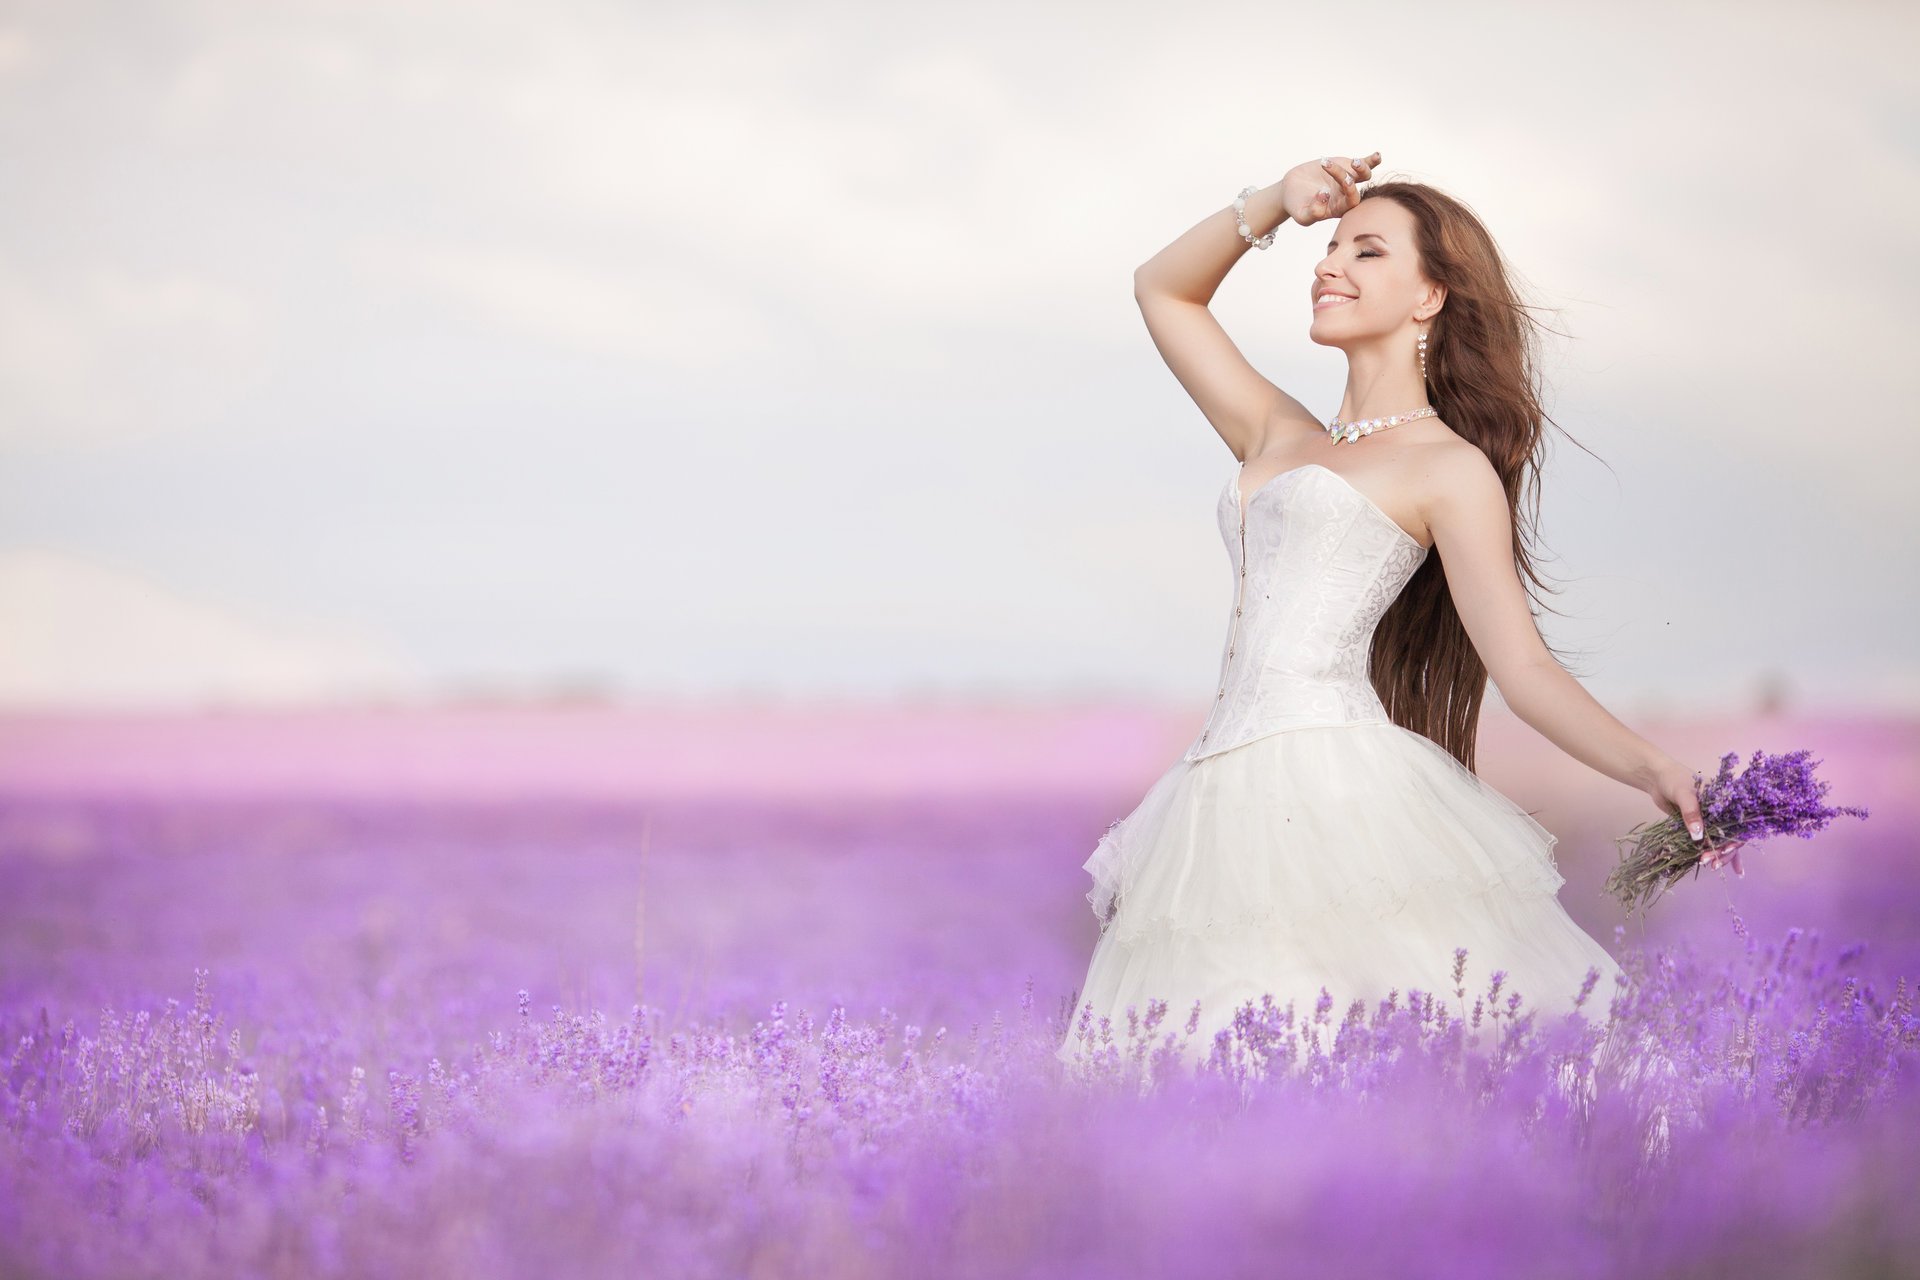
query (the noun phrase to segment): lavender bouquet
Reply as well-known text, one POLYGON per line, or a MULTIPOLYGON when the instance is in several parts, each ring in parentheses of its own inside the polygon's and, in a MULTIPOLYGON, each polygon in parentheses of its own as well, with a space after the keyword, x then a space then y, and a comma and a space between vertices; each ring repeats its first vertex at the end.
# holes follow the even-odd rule
POLYGON ((1816 777, 1809 750, 1799 750, 1774 757, 1757 751, 1737 778, 1731 773, 1738 753, 1723 755, 1716 776, 1702 785, 1700 773, 1695 773, 1704 831, 1702 841, 1693 841, 1678 815, 1643 824, 1615 841, 1622 846, 1620 860, 1606 882, 1605 891, 1625 902, 1629 916, 1652 905, 1675 881, 1704 867, 1730 867, 1743 878, 1738 850, 1748 842, 1770 836, 1793 835, 1807 840, 1840 815, 1869 816, 1864 807, 1827 807, 1821 802, 1830 785, 1816 777))

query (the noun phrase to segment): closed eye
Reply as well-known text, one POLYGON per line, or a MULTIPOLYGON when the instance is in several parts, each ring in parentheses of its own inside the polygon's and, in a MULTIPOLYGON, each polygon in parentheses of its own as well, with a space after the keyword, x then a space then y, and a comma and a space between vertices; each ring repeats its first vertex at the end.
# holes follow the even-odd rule
POLYGON ((1372 256, 1385 256, 1378 251, 1364 250, 1357 253, 1356 257, 1362 258, 1372 256))

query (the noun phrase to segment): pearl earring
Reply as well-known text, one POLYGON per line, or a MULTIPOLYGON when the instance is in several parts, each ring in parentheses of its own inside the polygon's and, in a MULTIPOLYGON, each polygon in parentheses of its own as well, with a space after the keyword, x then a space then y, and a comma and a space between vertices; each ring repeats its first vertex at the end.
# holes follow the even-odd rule
POLYGON ((1418 355, 1423 384, 1428 380, 1426 356, 1427 348, 1427 331, 1421 331, 1418 337, 1418 355))

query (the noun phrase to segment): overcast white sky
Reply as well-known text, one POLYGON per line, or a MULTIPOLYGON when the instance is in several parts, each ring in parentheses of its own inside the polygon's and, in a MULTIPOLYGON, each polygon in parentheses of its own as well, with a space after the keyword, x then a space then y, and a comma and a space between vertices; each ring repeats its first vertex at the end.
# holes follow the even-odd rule
MULTIPOLYGON (((1801 700, 1920 707, 1915 511, 1920 96, 1909 64, 1920 26, 1910 5, 1592 6, 1183 4, 248 4, 0 3, 0 631, 0 693, 14 702, 196 689, 253 669, 262 689, 328 688, 389 669, 423 687, 595 680, 624 693, 1141 695, 1202 700, 1211 689, 1232 592, 1212 507, 1233 460, 1158 359, 1129 296, 1132 267, 1247 186, 1321 154, 1382 151, 1382 174, 1439 183, 1483 215, 1552 325, 1550 411, 1592 456, 1550 432, 1543 568, 1564 586, 1542 628, 1591 690, 1622 708, 1736 701, 1770 675, 1801 700)), ((1344 357, 1307 341, 1306 287, 1327 236, 1284 226, 1273 250, 1242 259, 1216 307, 1254 364, 1323 415, 1338 407, 1344 357)))

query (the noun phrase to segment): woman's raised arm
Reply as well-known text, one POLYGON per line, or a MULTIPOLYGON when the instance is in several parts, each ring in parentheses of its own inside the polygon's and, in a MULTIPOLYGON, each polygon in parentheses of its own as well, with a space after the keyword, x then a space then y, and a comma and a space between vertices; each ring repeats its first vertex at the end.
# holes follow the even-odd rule
MULTIPOLYGON (((1136 269, 1133 290, 1150 334, 1164 361, 1238 459, 1259 451, 1268 423, 1281 418, 1319 427, 1313 413, 1253 368, 1207 306, 1228 272, 1251 246, 1239 232, 1236 212, 1230 204, 1201 221, 1136 269)), ((1334 156, 1293 167, 1280 181, 1246 196, 1244 216, 1250 234, 1259 238, 1288 220, 1303 226, 1344 212, 1357 202, 1356 178, 1364 182, 1379 155, 1353 160, 1334 156)))

